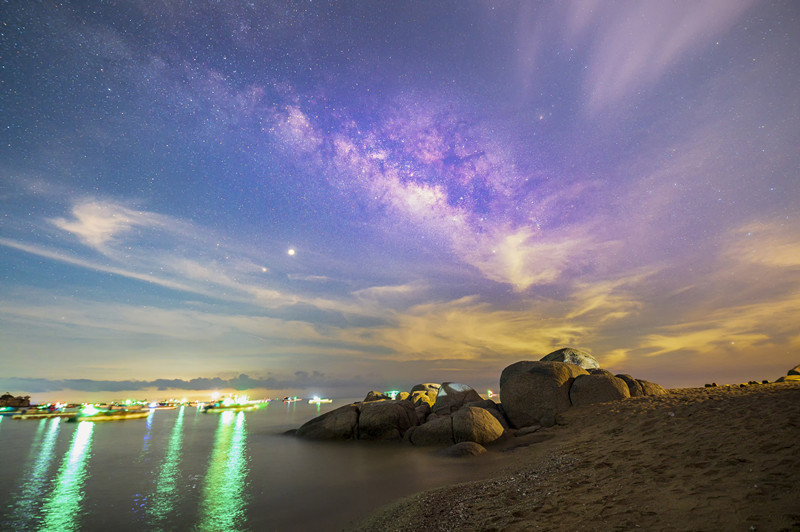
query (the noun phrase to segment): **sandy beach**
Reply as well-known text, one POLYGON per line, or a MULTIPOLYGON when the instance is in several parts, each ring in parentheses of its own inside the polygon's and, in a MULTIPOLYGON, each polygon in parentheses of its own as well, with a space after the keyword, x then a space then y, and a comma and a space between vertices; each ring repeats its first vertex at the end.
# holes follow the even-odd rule
POLYGON ((497 470, 489 480, 454 485, 412 496, 377 511, 352 529, 357 530, 427 531, 500 530, 603 530, 694 531, 748 530, 767 531, 800 530, 800 382, 709 388, 672 389, 667 396, 633 398, 617 402, 576 407, 559 416, 557 425, 523 437, 509 438, 488 450, 503 455, 497 470))

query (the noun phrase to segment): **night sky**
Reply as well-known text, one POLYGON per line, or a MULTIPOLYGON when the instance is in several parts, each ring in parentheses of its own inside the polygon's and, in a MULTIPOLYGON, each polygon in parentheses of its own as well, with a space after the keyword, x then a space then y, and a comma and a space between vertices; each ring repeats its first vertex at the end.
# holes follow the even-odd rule
POLYGON ((0 6, 0 389, 36 399, 177 395, 211 390, 251 389, 251 395, 315 394, 337 397, 447 380, 495 389, 501 369, 517 360, 536 360, 562 346, 590 351, 605 368, 674 387, 778 378, 800 361, 800 7, 797 2, 708 1, 534 2, 489 1, 197 2, 141 1, 75 3, 11 1, 0 6))

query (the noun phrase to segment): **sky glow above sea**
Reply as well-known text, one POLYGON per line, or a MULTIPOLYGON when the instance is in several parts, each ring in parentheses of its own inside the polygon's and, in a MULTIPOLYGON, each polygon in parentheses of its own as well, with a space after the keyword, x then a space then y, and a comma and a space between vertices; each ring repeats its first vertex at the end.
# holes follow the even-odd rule
POLYGON ((152 397, 206 390, 248 390, 269 396, 293 392, 338 397, 448 380, 493 389, 504 367, 569 345, 590 351, 605 368, 673 387, 777 378, 800 361, 800 4, 722 0, 701 2, 409 2, 13 2, 2 5, 0 76, 0 390, 40 399, 133 393, 152 397))

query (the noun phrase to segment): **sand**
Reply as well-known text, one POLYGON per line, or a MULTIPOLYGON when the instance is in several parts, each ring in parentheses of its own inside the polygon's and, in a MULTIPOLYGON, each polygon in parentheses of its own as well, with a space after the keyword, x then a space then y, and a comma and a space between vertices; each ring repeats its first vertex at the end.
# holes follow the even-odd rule
POLYGON ((511 439, 489 451, 503 454, 502 465, 489 480, 454 485, 414 495, 377 511, 352 529, 397 531, 532 530, 763 531, 800 530, 800 382, 761 385, 671 390, 667 396, 638 398, 573 408, 559 417, 559 424, 522 438, 511 439))

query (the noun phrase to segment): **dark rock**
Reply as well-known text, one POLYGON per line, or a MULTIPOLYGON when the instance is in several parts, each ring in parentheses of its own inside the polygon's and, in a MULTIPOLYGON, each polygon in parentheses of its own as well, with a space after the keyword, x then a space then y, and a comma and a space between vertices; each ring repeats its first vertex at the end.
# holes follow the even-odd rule
POLYGON ((441 450, 440 450, 435 453, 442 456, 455 457, 476 456, 487 452, 486 448, 479 444, 471 441, 467 441, 463 442, 460 442, 441 450))
POLYGON ((523 427, 524 428, 518 430, 515 435, 517 437, 521 437, 539 431, 542 427, 539 425, 531 425, 533 426, 523 427))
POLYGON ((612 375, 598 374, 589 374, 591 375, 578 376, 574 381, 570 389, 569 395, 572 405, 576 406, 615 401, 631 397, 627 383, 623 380, 612 375))
POLYGON ((644 390, 640 382, 628 374, 617 374, 616 377, 623 380, 626 384, 628 388, 630 397, 640 397, 645 395, 644 390))
POLYGON ((424 424, 428 417, 431 413, 431 408, 428 403, 422 402, 422 403, 414 407, 415 413, 417 417, 417 424, 424 424))
POLYGON ((432 407, 432 411, 438 415, 445 414, 449 414, 459 409, 466 403, 483 400, 479 393, 468 385, 459 383, 446 382, 442 384, 438 392, 435 403, 432 407))
POLYGON ((297 436, 308 439, 321 440, 346 440, 357 439, 357 427, 359 415, 359 410, 355 404, 350 404, 338 408, 312 419, 300 427, 297 431, 297 436))
POLYGON ((413 445, 418 446, 436 446, 451 445, 455 443, 453 438, 452 421, 450 416, 444 417, 434 417, 423 424, 413 428, 406 433, 410 436, 404 439, 413 445))
POLYGON ((393 400, 389 401, 377 401, 361 403, 358 421, 358 440, 399 440, 410 427, 418 424, 417 416, 412 403, 402 400, 393 400))
POLYGON ((579 375, 589 375, 585 370, 575 365, 558 362, 525 362, 524 364, 516 363, 502 371, 507 377, 500 390, 502 403, 506 416, 513 427, 519 428, 536 424, 551 426, 555 423, 555 415, 570 408, 569 390, 575 377, 579 375))
POLYGON ((465 407, 455 412, 452 416, 452 425, 453 439, 456 443, 468 441, 486 445, 494 441, 502 436, 504 429, 498 420, 486 409, 474 407, 465 407))
POLYGON ((540 359, 540 361, 550 361, 574 364, 585 369, 597 369, 600 367, 598 361, 591 355, 587 352, 581 350, 567 347, 569 348, 563 348, 553 352, 540 359))
POLYGON ((645 395, 648 396, 666 395, 667 391, 661 386, 655 383, 650 382, 645 380, 638 379, 638 381, 642 386, 645 395))
POLYGON ((787 375, 800 375, 800 365, 798 365, 793 368, 788 370, 787 375))

